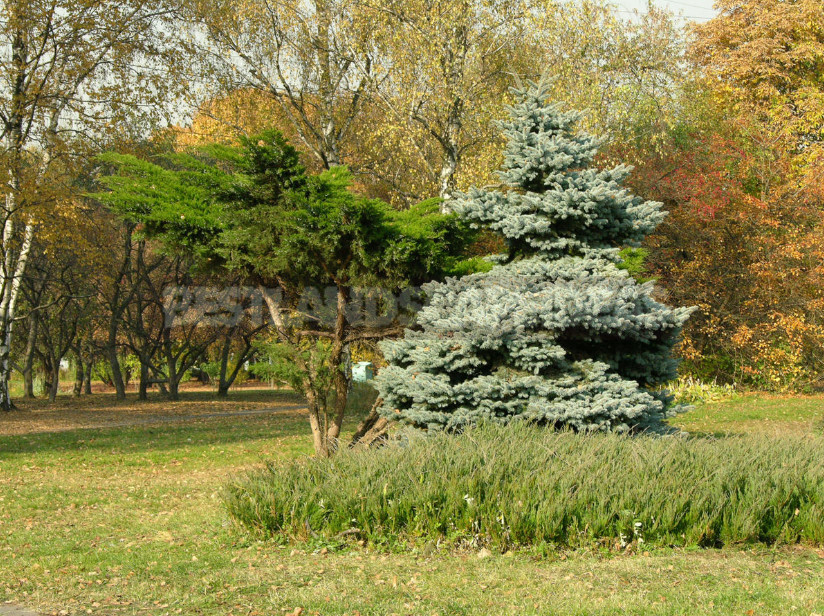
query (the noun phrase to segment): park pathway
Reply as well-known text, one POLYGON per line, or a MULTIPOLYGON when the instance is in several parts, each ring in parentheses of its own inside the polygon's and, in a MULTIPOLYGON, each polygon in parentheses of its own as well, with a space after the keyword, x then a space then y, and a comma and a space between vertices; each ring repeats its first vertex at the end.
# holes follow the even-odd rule
POLYGON ((37 613, 22 607, 10 604, 0 604, 0 616, 38 616, 37 613))

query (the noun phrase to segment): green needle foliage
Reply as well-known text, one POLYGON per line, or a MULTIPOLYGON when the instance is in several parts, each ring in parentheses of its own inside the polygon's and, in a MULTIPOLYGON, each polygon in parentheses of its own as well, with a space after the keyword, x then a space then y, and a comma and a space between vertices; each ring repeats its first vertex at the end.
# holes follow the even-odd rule
POLYGON ((217 166, 204 161, 204 156, 180 155, 170 154, 156 157, 155 162, 134 156, 108 152, 97 157, 103 172, 98 181, 105 190, 89 196, 102 202, 130 223, 141 225, 144 235, 162 238, 162 247, 170 252, 191 254, 199 262, 206 263, 215 256, 217 238, 222 230, 224 213, 222 204, 214 198, 230 180, 230 176, 217 166))
POLYGON ((664 218, 660 203, 644 201, 621 187, 631 170, 624 165, 605 170, 590 168, 600 141, 573 129, 579 114, 562 112, 547 101, 547 88, 533 83, 515 92, 517 101, 502 128, 508 140, 500 190, 473 189, 450 202, 451 209, 475 227, 488 229, 501 235, 509 250, 492 270, 425 286, 430 302, 418 315, 418 330, 408 331, 403 339, 381 345, 389 364, 376 379, 384 402, 381 413, 421 428, 455 430, 482 420, 505 424, 516 419, 583 430, 626 431, 661 427, 661 420, 676 411, 667 393, 655 388, 677 375, 671 350, 691 309, 672 309, 652 299, 652 283, 640 284, 621 263, 620 247, 636 244, 664 218))
POLYGON ((375 451, 347 452, 330 461, 271 462, 266 468, 250 471, 230 484, 224 498, 231 516, 245 529, 268 536, 337 538, 341 533, 377 544, 431 542, 446 539, 457 545, 492 545, 503 551, 511 547, 536 546, 623 548, 627 545, 706 547, 745 543, 821 543, 824 539, 824 462, 820 455, 822 439, 791 435, 780 440, 767 436, 695 439, 555 432, 524 425, 508 426, 483 425, 456 436, 441 433, 375 451))
POLYGON ((160 240, 166 249, 200 257, 202 265, 221 265, 248 273, 251 278, 277 284, 278 280, 304 286, 325 286, 340 280, 352 284, 377 284, 383 287, 400 287, 468 269, 462 254, 476 234, 456 216, 440 214, 438 200, 425 201, 399 213, 381 200, 367 199, 349 190, 352 178, 345 167, 336 167, 317 175, 307 174, 296 151, 277 130, 242 138, 239 146, 212 145, 184 153, 162 153, 148 159, 110 152, 97 157, 102 169, 99 181, 104 190, 90 195, 129 221, 141 225, 146 235, 160 240))
POLYGON ((150 161, 111 153, 99 159, 109 173, 100 179, 107 190, 93 195, 133 224, 141 224, 145 233, 160 240, 167 250, 194 255, 200 268, 219 272, 221 268, 244 274, 247 283, 260 286, 277 335, 267 349, 275 371, 307 398, 316 451, 325 457, 336 449, 346 406, 349 382, 344 372, 349 345, 367 339, 376 339, 400 331, 399 312, 367 323, 357 313, 356 293, 364 288, 390 292, 456 271, 465 271, 473 264, 462 261, 462 253, 475 234, 458 216, 441 214, 435 202, 424 203, 400 213, 382 201, 364 198, 349 190, 351 179, 346 167, 335 167, 316 176, 305 173, 297 152, 276 130, 253 137, 242 139, 239 147, 214 146, 185 154, 167 154, 150 161), (306 297, 318 298, 307 307, 306 297))

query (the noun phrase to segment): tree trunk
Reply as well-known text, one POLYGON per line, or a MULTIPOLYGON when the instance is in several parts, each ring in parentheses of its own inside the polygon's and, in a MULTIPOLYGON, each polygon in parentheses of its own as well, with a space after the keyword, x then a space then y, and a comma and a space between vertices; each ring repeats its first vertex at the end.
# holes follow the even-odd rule
POLYGON ((170 380, 168 384, 168 389, 166 395, 169 400, 173 401, 177 401, 180 399, 179 392, 179 381, 174 381, 170 380))
POLYGON ((348 328, 346 314, 349 292, 347 288, 339 286, 337 294, 337 315, 330 359, 334 370, 334 376, 333 383, 335 394, 332 420, 327 428, 325 438, 329 453, 337 450, 340 433, 345 413, 349 391, 349 376, 346 372, 345 356, 348 351, 348 345, 345 341, 348 328))
MULTIPOLYGON (((451 198, 455 190, 455 176, 460 159, 461 149, 459 143, 459 138, 462 125, 461 119, 463 106, 462 100, 456 97, 452 103, 441 143, 443 150, 443 157, 439 180, 439 196, 446 201, 451 198)), ((448 212, 446 202, 441 207, 442 214, 448 212)))
POLYGON ((309 419, 313 440, 313 444, 316 457, 326 458, 330 457, 331 453, 325 435, 325 431, 321 420, 322 412, 317 398, 314 392, 308 387, 306 395, 309 413, 309 419))
POLYGON ((18 13, 20 6, 14 6, 11 12, 11 21, 14 33, 11 43, 11 64, 7 82, 11 84, 10 112, 2 119, 7 136, 4 140, 5 152, 5 168, 8 172, 9 181, 6 186, 3 216, 2 253, 3 261, 0 274, 0 411, 10 411, 15 408, 10 397, 11 362, 10 356, 17 298, 34 236, 34 226, 29 220, 25 221, 22 239, 19 248, 15 249, 14 242, 19 231, 15 230, 15 219, 21 216, 20 210, 21 180, 26 139, 24 132, 24 122, 29 113, 25 98, 25 92, 29 78, 30 61, 28 57, 27 34, 20 24, 25 23, 18 13))
POLYGON ((177 374, 176 363, 173 357, 169 356, 167 363, 168 383, 167 381, 168 389, 166 395, 169 400, 175 401, 179 400, 179 383, 182 376, 177 374))
POLYGON ((148 400, 149 374, 149 366, 145 362, 141 361, 140 364, 140 370, 138 390, 138 400, 148 400))
POLYGON ((264 327, 259 327, 247 334, 243 336, 244 342, 244 346, 242 350, 237 353, 237 360, 230 372, 228 369, 228 361, 229 355, 227 352, 225 366, 221 365, 220 377, 218 389, 218 396, 223 397, 228 396, 229 389, 235 381, 248 358, 253 347, 254 335, 264 327))
POLYGON ((382 403, 382 399, 378 398, 375 402, 369 414, 359 425, 349 445, 349 448, 363 448, 367 449, 385 443, 388 438, 388 432, 389 422, 378 414, 378 409, 382 403))
POLYGON ((0 405, 0 411, 10 411, 16 408, 11 401, 9 389, 9 383, 8 379, 0 379, 0 400, 4 400, 4 404, 0 405))
POLYGON ((84 379, 85 369, 84 365, 78 354, 78 357, 76 358, 75 373, 75 380, 72 392, 73 397, 79 397, 82 393, 83 383, 84 379))
POLYGON ((22 372, 24 389, 23 393, 23 397, 29 399, 34 398, 34 390, 33 386, 34 382, 34 359, 36 347, 38 320, 32 315, 30 319, 29 329, 26 348, 24 353, 23 368, 22 372))
MULTIPOLYGON (((455 176, 461 155, 460 139, 461 135, 464 106, 464 101, 458 93, 460 84, 465 74, 466 60, 469 47, 469 29, 464 25, 456 25, 452 31, 452 40, 448 42, 447 51, 444 67, 444 74, 445 86, 453 93, 442 136, 438 139, 444 151, 442 165, 439 180, 439 196, 445 200, 451 199, 455 189, 455 176)), ((443 213, 448 212, 445 202, 441 209, 443 213)))
MULTIPOLYGON (((451 198, 455 188, 455 182, 454 177, 456 172, 458 160, 457 154, 455 150, 451 148, 444 152, 444 159, 439 178, 439 196, 445 200, 451 198)), ((442 212, 446 213, 446 209, 442 206, 442 212)))
POLYGON ((43 392, 47 396, 49 396, 52 388, 53 372, 51 364, 51 359, 49 355, 42 355, 43 373, 43 392))
MULTIPOLYGON (((336 395, 334 414, 330 426, 327 401, 319 397, 312 385, 312 366, 300 365, 301 369, 310 373, 309 384, 305 389, 315 453, 316 457, 328 457, 336 450, 348 393, 347 378, 343 371, 337 370, 333 382, 336 395)), ((346 311, 349 289, 339 286, 337 292, 337 313, 331 352, 329 359, 333 366, 340 366, 342 360, 348 326, 346 318, 346 311)), ((273 322, 281 335, 288 340, 288 334, 282 319, 278 302, 266 287, 260 286, 262 296, 268 308, 273 322)))
POLYGON ((2 338, 0 342, 0 411, 10 411, 16 408, 11 400, 9 383, 12 371, 10 357, 13 327, 16 311, 16 304, 20 285, 26 266, 34 232, 33 224, 26 223, 23 240, 19 251, 16 257, 16 263, 8 262, 14 258, 10 244, 14 226, 10 214, 14 207, 9 205, 10 200, 14 204, 19 186, 19 182, 14 182, 11 191, 6 197, 7 220, 4 226, 3 241, 5 252, 5 261, 3 271, 12 273, 11 277, 2 276, 0 283, 3 289, 0 301, 0 334, 2 338))
POLYGON ((180 399, 179 392, 179 381, 174 381, 170 380, 168 384, 168 388, 167 395, 168 399, 172 401, 177 401, 180 399))
POLYGON ((116 344, 112 343, 110 337, 110 341, 106 348, 106 353, 109 363, 112 375, 112 383, 115 388, 117 400, 124 400, 126 396, 125 385, 117 352, 116 344))
POLYGON ((60 374, 60 362, 62 358, 61 358, 51 354, 47 355, 46 370, 46 377, 48 381, 46 390, 48 395, 49 402, 55 402, 59 390, 60 374))
POLYGON ((50 389, 48 398, 50 403, 54 403, 59 392, 59 386, 60 382, 59 373, 59 367, 53 375, 50 389))
POLYGON ((320 100, 319 109, 319 115, 320 131, 323 136, 321 158, 326 169, 342 164, 339 149, 339 129, 336 113, 338 105, 337 94, 337 89, 334 76, 335 68, 329 42, 333 27, 332 20, 332 6, 325 0, 315 0, 314 5, 317 15, 317 24, 316 41, 320 72, 318 90, 320 100))
MULTIPOLYGON (((0 411, 10 411, 16 408, 11 400, 10 393, 10 369, 9 344, 2 344, 0 347, 0 411)), ((6 335, 7 341, 10 337, 6 335)))
POLYGON ((115 388, 117 400, 124 400, 126 396, 126 387, 117 354, 117 341, 120 324, 129 298, 123 299, 121 294, 123 281, 127 279, 127 275, 130 270, 133 251, 133 242, 134 224, 127 223, 123 240, 123 259, 117 277, 117 283, 115 287, 113 296, 110 302, 110 311, 105 349, 105 354, 111 368, 112 376, 112 383, 115 388))
POLYGON ((23 399, 32 399, 35 397, 34 390, 33 367, 33 361, 31 366, 25 366, 23 373, 23 399))
POLYGON ((53 403, 56 401, 56 398, 59 393, 60 379, 60 365, 62 358, 58 357, 54 360, 53 374, 52 379, 51 388, 49 392, 49 401, 53 403))
POLYGON ((218 385, 218 389, 217 393, 218 397, 227 397, 230 384, 227 379, 228 368, 231 346, 231 336, 227 335, 221 349, 218 385))
POLYGON ((84 394, 88 395, 92 394, 91 384, 93 367, 93 357, 90 355, 85 365, 84 378, 84 385, 83 383, 84 394))

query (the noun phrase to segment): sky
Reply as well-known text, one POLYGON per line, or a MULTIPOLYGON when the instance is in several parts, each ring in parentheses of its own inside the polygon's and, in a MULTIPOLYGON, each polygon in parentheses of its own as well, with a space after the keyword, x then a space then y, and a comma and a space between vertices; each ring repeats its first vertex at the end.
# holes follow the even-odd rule
MULTIPOLYGON (((672 10, 677 14, 682 14, 684 18, 693 21, 702 22, 713 17, 716 13, 712 7, 715 0, 655 0, 655 4, 666 6, 672 10)), ((629 12, 634 9, 641 11, 645 11, 647 4, 647 0, 610 0, 614 4, 629 12)))

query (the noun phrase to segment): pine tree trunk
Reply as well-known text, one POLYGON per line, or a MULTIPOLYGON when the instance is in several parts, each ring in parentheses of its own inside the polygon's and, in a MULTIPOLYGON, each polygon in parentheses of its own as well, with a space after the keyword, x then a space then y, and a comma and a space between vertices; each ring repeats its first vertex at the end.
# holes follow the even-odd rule
POLYGON ((322 414, 317 397, 313 391, 308 390, 306 395, 309 414, 309 421, 312 433, 314 450, 316 457, 325 458, 331 456, 325 436, 325 433, 321 419, 322 414))
POLYGON ((389 422, 384 418, 379 415, 377 410, 383 402, 379 397, 375 402, 368 416, 361 422, 356 430, 350 443, 348 448, 362 448, 366 449, 377 446, 384 443, 388 440, 388 434, 389 422))
POLYGON ((337 450, 340 433, 345 414, 349 391, 349 377, 346 371, 346 356, 349 351, 348 345, 345 340, 347 329, 346 309, 349 297, 349 290, 339 285, 337 293, 337 311, 333 343, 330 358, 331 365, 335 367, 333 385, 335 393, 333 415, 325 436, 327 448, 330 453, 337 450))

